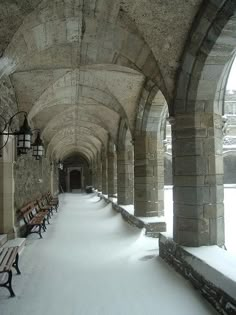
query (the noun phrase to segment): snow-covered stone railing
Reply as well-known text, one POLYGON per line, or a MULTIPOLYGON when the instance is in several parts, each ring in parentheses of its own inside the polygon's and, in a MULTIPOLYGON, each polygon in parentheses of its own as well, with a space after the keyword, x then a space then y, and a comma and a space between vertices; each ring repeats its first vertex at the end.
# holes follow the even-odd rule
POLYGON ((161 233, 159 239, 159 254, 167 263, 171 265, 183 276, 187 279, 190 280, 194 287, 199 290, 204 297, 212 304, 219 313, 219 314, 230 315, 236 314, 236 257, 231 255, 231 254, 217 246, 206 246, 195 248, 190 248, 181 246, 174 242, 173 239, 161 233))
POLYGON ((110 198, 109 199, 107 195, 103 195, 100 193, 98 193, 98 196, 103 199, 108 203, 112 203, 112 205, 113 209, 121 214, 124 220, 130 224, 139 228, 145 228, 145 233, 147 236, 154 237, 159 237, 160 232, 165 232, 166 230, 166 223, 163 218, 153 217, 148 218, 144 217, 136 217, 134 214, 134 209, 133 205, 118 205, 117 203, 117 199, 115 198, 110 198))

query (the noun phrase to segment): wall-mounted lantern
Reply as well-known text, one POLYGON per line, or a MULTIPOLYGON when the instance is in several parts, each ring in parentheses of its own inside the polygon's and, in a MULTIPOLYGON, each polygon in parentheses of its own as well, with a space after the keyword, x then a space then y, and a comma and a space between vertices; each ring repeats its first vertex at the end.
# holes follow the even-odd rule
POLYGON ((11 117, 10 117, 9 121, 6 121, 4 117, 1 115, 0 116, 4 122, 4 127, 2 131, 0 131, 0 135, 4 135, 7 136, 7 137, 4 143, 0 148, 0 153, 3 148, 7 145, 9 138, 10 135, 15 135, 17 139, 16 141, 17 145, 17 151, 18 155, 23 154, 27 154, 27 153, 33 146, 33 155, 36 159, 40 159, 41 156, 42 158, 43 152, 43 144, 41 139, 40 136, 39 130, 36 138, 34 143, 32 145, 31 142, 32 138, 32 134, 34 130, 32 131, 28 123, 27 116, 27 112, 23 111, 20 111, 16 113, 11 117), (11 127, 14 117, 23 113, 24 115, 24 121, 22 125, 18 131, 11 132, 11 127))
POLYGON ((44 150, 42 139, 40 137, 40 133, 38 130, 37 136, 33 144, 32 145, 33 152, 32 155, 33 156, 38 160, 43 156, 44 150))

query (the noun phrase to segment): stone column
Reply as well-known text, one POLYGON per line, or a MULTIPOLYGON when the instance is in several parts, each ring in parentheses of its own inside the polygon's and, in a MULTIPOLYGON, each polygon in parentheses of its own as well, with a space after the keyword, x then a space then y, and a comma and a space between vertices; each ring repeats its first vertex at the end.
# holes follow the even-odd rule
POLYGON ((127 146, 123 149, 119 149, 117 153, 117 186, 118 200, 118 204, 120 204, 124 205, 133 204, 133 147, 131 146, 127 146))
POLYGON ((95 164, 93 162, 92 167, 92 185, 96 190, 97 188, 97 169, 95 164))
POLYGON ((117 183, 117 178, 116 173, 117 175, 116 165, 117 161, 116 160, 116 156, 115 152, 109 152, 108 155, 108 197, 114 197, 114 196, 117 192, 117 186, 116 181, 117 183))
POLYGON ((52 162, 50 165, 50 186, 51 194, 53 195, 55 194, 54 187, 54 180, 55 182, 54 175, 54 165, 52 162))
POLYGON ((0 159, 0 233, 8 234, 8 238, 15 238, 15 220, 14 197, 14 169, 13 165, 14 157, 14 139, 9 139, 7 146, 3 149, 2 156, 0 159))
POLYGON ((106 195, 108 194, 108 165, 107 156, 104 152, 102 159, 102 193, 106 195))
POLYGON ((162 144, 158 140, 156 134, 147 133, 135 137, 134 152, 134 200, 135 216, 160 216, 164 215, 164 150, 162 144))
POLYGON ((101 193, 102 189, 102 163, 100 158, 98 158, 97 163, 97 187, 98 191, 100 191, 101 193))
POLYGON ((197 113, 179 114, 172 123, 172 132, 173 170, 173 181, 174 187, 173 191, 174 207, 174 240, 181 245, 192 246, 215 245, 224 245, 224 227, 223 184, 223 168, 222 145, 222 119, 220 115, 208 113, 195 112, 197 113))

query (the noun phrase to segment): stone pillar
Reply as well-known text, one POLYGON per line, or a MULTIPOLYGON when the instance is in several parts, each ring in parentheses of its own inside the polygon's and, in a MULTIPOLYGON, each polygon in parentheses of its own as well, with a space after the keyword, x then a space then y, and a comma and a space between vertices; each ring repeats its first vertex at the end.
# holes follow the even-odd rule
POLYGON ((217 245, 224 245, 224 239, 223 173, 222 140, 222 119, 220 115, 209 113, 196 112, 182 115, 179 114, 172 123, 172 130, 173 172, 173 181, 174 187, 173 191, 174 207, 174 240, 179 244, 188 246, 217 245))
POLYGON ((97 169, 95 164, 93 162, 92 167, 92 185, 96 190, 97 188, 97 169))
POLYGON ((102 189, 102 165, 101 160, 102 159, 98 158, 97 163, 97 187, 98 191, 100 191, 101 193, 102 189))
POLYGON ((13 165, 14 151, 14 139, 9 139, 7 146, 4 148, 2 153, 3 155, 0 159, 0 233, 7 234, 9 238, 15 238, 15 220, 14 197, 14 169, 13 165))
POLYGON ((109 152, 108 155, 108 197, 114 197, 114 196, 117 192, 117 175, 116 165, 117 161, 116 160, 116 156, 115 152, 109 152))
POLYGON ((156 134, 147 133, 135 137, 134 154, 134 200, 135 216, 160 216, 164 215, 164 150, 162 144, 158 140, 156 134))
POLYGON ((51 193, 53 196, 55 192, 54 189, 54 180, 55 182, 54 175, 54 165, 55 164, 51 163, 50 168, 50 187, 51 193))
POLYGON ((131 146, 126 146, 125 149, 118 150, 117 155, 117 186, 118 200, 118 204, 124 205, 133 204, 133 147, 131 146))
POLYGON ((102 193, 106 195, 108 194, 108 165, 107 156, 104 152, 102 159, 102 193))

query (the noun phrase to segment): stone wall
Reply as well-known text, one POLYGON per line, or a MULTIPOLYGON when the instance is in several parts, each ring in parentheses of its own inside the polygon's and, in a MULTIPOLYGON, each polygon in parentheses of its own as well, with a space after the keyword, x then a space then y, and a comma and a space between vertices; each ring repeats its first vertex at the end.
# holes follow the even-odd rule
MULTIPOLYGON (((10 80, 8 76, 3 76, 0 81, 0 115, 2 116, 8 121, 10 117, 18 111, 18 110, 15 97, 15 93, 10 80)), ((12 129, 14 130, 17 128, 18 124, 18 117, 15 117, 12 123, 12 129)), ((2 118, 0 121, 1 130, 3 129, 4 125, 4 121, 2 118)))
POLYGON ((213 305, 213 306, 220 314, 227 315, 236 314, 235 285, 232 280, 223 275, 217 270, 214 269, 205 262, 196 257, 190 253, 181 246, 176 243, 171 239, 161 234, 160 233, 159 242, 159 256, 163 259, 185 278, 191 282, 195 289, 197 289, 206 300, 213 305), (215 278, 215 282, 220 278, 221 285, 221 289, 211 280, 215 278), (204 274, 199 272, 202 268, 202 270, 206 269, 208 271, 204 274), (226 293, 228 289, 231 293, 226 293), (234 288, 230 290, 229 288, 234 288), (195 267, 198 266, 198 269, 195 267))
POLYGON ((30 201, 35 199, 44 193, 50 190, 50 168, 51 168, 49 160, 46 157, 41 160, 35 160, 32 156, 32 152, 30 152, 26 155, 22 155, 17 158, 14 168, 15 186, 15 209, 17 210, 23 205, 30 201))
POLYGON ((235 154, 232 154, 224 156, 224 184, 236 184, 236 167, 235 169, 236 156, 235 154))
POLYGON ((59 193, 59 173, 58 169, 54 164, 53 171, 53 193, 55 194, 59 193))

